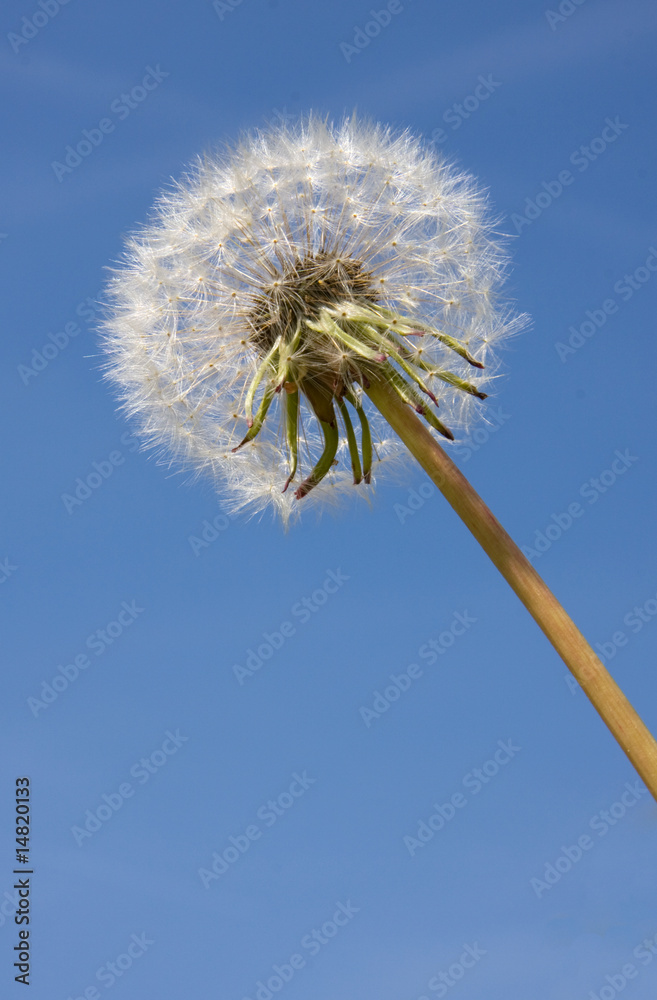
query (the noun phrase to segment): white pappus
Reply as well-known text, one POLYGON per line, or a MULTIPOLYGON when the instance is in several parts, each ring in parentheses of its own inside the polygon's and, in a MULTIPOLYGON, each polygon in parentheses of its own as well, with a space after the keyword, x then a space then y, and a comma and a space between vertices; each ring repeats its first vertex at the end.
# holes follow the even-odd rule
POLYGON ((454 169, 417 138, 351 116, 337 125, 311 114, 297 123, 283 123, 248 135, 232 148, 200 158, 183 178, 160 196, 151 221, 129 240, 125 255, 109 282, 103 331, 109 377, 119 386, 125 408, 145 443, 197 470, 209 473, 222 485, 234 509, 273 506, 286 523, 308 506, 321 506, 348 493, 366 496, 373 476, 406 455, 404 447, 365 395, 371 378, 384 379, 445 438, 467 428, 495 371, 494 346, 525 323, 496 301, 506 262, 483 196, 471 177, 454 169))

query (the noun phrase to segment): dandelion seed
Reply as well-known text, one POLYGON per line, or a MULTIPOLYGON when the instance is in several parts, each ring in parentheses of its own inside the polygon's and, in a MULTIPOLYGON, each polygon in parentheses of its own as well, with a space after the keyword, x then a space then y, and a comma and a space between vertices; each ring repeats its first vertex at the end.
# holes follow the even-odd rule
POLYGON ((366 495, 374 476, 404 458, 406 451, 363 394, 370 382, 384 376, 402 399, 447 439, 467 429, 496 370, 494 348, 523 323, 495 303, 495 293, 503 277, 505 257, 493 234, 484 196, 469 176, 454 170, 413 137, 351 118, 336 126, 312 116, 294 125, 284 124, 250 136, 224 155, 201 158, 186 177, 160 197, 153 220, 129 242, 125 260, 111 279, 105 335, 110 375, 120 387, 126 408, 146 442, 199 470, 211 472, 236 508, 273 506, 286 522, 308 507, 330 503, 347 494, 366 495), (367 449, 372 449, 371 470, 358 476, 367 449), (412 338, 424 337, 421 353, 412 338), (295 420, 289 415, 295 390, 295 420))

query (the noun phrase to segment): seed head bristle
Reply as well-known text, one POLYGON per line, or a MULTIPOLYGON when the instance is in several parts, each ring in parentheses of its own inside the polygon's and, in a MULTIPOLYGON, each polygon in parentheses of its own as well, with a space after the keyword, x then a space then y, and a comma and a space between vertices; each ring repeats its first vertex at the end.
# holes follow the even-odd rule
POLYGON ((403 448, 377 413, 364 404, 362 390, 371 378, 385 376, 401 397, 445 437, 466 426, 495 370, 494 347, 525 322, 493 304, 506 262, 488 219, 485 200, 470 177, 454 170, 412 136, 349 118, 336 125, 311 115, 295 124, 272 127, 248 136, 227 153, 202 157, 183 179, 159 198, 153 221, 129 242, 125 258, 110 283, 104 335, 110 377, 119 385, 127 411, 135 417, 144 441, 223 481, 234 507, 273 505, 286 522, 309 504, 331 503, 345 493, 362 494, 375 472, 403 457, 403 448))

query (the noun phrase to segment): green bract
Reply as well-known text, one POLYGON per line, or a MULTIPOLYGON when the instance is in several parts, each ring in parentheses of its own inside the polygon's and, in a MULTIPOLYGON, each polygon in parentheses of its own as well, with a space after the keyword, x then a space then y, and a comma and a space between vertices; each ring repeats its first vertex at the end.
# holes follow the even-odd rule
POLYGON ((322 430, 324 447, 313 469, 294 492, 299 500, 320 483, 334 463, 339 441, 336 406, 347 441, 354 483, 370 482, 372 462, 371 432, 358 389, 368 386, 368 373, 387 380, 396 393, 442 435, 452 441, 454 435, 420 394, 424 394, 436 408, 440 402, 428 384, 427 376, 484 400, 487 395, 455 373, 425 360, 422 338, 435 338, 477 369, 484 367, 454 338, 372 303, 348 301, 329 303, 326 278, 309 281, 313 271, 306 261, 298 273, 287 274, 287 303, 284 311, 277 302, 277 313, 283 311, 290 326, 277 334, 270 347, 265 331, 271 336, 281 325, 273 320, 274 312, 261 303, 254 321, 254 340, 262 352, 266 350, 248 388, 244 408, 248 431, 234 451, 256 438, 262 428, 276 394, 284 392, 285 442, 289 459, 289 473, 283 488, 284 493, 296 475, 299 449, 299 394, 304 394, 322 430), (346 403, 352 407, 360 422, 362 459, 346 403), (256 394, 264 382, 260 404, 254 417, 253 405, 256 394), (316 358, 314 367, 308 358, 316 358))

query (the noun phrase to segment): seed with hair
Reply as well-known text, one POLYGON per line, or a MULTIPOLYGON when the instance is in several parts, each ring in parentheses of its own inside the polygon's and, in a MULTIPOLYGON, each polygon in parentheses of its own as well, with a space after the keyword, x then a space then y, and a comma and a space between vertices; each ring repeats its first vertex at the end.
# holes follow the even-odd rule
POLYGON ((205 156, 173 189, 161 195, 152 221, 128 243, 126 257, 110 282, 105 337, 109 372, 146 443, 213 475, 226 489, 234 508, 273 505, 286 522, 308 506, 329 502, 345 494, 364 495, 374 473, 405 457, 405 450, 362 394, 372 379, 386 379, 399 396, 444 437, 466 428, 496 367, 492 348, 524 322, 494 304, 506 261, 491 228, 484 199, 469 176, 458 173, 412 136, 351 118, 335 125, 311 115, 295 124, 272 127, 248 136, 226 154, 205 156))

